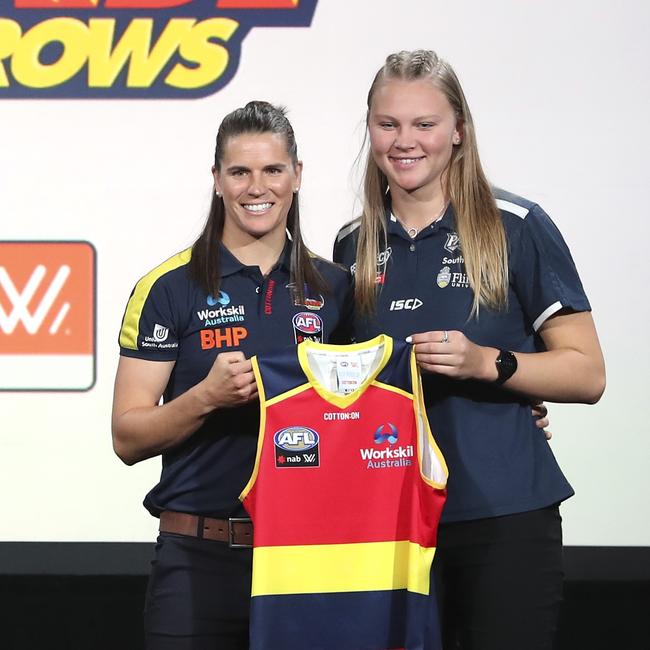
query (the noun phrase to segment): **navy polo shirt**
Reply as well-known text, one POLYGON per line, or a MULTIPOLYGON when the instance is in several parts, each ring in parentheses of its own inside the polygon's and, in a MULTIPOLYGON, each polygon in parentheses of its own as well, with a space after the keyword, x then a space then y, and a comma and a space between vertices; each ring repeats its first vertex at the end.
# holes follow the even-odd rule
MULTIPOLYGON (((354 338, 362 341, 383 332, 397 338, 432 330, 458 330, 479 345, 528 353, 545 349, 537 331, 544 321, 560 310, 581 311, 591 310, 568 248, 556 226, 539 206, 505 191, 494 190, 505 229, 509 253, 509 286, 507 310, 496 311, 481 307, 479 317, 470 318, 473 296, 465 271, 461 245, 455 227, 454 211, 450 205, 442 218, 411 239, 393 216, 387 216, 388 246, 379 253, 377 263, 378 294, 376 316, 368 318, 357 314, 354 320, 354 338)), ((460 521, 523 512, 555 504, 574 494, 562 473, 542 432, 536 427, 527 401, 514 393, 486 382, 454 380, 423 372, 425 399, 430 424, 449 467, 448 498, 442 521, 460 521)), ((359 220, 341 228, 334 249, 334 260, 354 269, 359 220)))
MULTIPOLYGON (((307 292, 303 304, 297 304, 292 295, 290 277, 291 246, 289 241, 275 266, 265 278, 258 267, 242 265, 222 244, 221 249, 221 283, 219 296, 209 296, 189 277, 187 265, 191 257, 191 248, 179 253, 154 269, 138 282, 127 305, 119 338, 121 355, 148 360, 176 362, 162 399, 166 402, 183 393, 206 377, 219 352, 242 351, 247 358, 307 339, 324 342, 337 341, 346 316, 350 313, 349 272, 318 257, 313 260, 330 289, 324 294, 307 292)), ((238 498, 253 469, 259 426, 259 404, 255 402, 243 406, 215 410, 188 440, 163 454, 161 480, 145 497, 144 506, 155 516, 165 509, 216 517, 240 516, 244 513, 238 498)))

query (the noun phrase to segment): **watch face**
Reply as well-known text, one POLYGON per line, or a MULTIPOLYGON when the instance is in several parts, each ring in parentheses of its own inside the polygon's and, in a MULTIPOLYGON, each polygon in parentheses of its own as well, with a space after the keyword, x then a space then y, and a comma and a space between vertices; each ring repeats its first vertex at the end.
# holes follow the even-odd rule
POLYGON ((497 383, 503 383, 511 377, 517 369, 517 362, 516 358, 512 352, 505 350, 501 350, 496 360, 496 366, 498 374, 497 383))

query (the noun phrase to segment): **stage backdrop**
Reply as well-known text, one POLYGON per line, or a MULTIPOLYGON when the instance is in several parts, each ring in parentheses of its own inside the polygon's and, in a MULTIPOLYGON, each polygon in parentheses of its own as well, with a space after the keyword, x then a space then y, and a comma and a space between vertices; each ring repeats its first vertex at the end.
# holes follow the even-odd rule
POLYGON ((650 4, 632 1, 400 0, 0 0, 0 431, 1 541, 151 541, 157 525, 140 503, 159 475, 159 458, 126 468, 112 452, 110 430, 112 387, 118 356, 117 335, 126 301, 136 280, 161 261, 191 244, 203 225, 211 193, 211 168, 216 127, 226 113, 254 98, 288 106, 305 166, 301 205, 307 242, 327 258, 337 229, 356 214, 358 169, 354 166, 364 135, 365 97, 373 75, 390 51, 431 47, 453 63, 460 77, 475 117, 484 164, 492 182, 540 203, 556 222, 570 246, 590 298, 607 363, 608 387, 598 406, 551 406, 553 450, 578 494, 562 507, 567 545, 650 546, 648 422, 648 239, 649 125, 650 4))

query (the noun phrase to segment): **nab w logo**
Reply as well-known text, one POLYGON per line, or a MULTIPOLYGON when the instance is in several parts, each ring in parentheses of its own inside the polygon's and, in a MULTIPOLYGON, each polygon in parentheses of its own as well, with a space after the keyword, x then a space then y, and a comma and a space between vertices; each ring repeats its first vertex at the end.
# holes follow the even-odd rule
POLYGON ((0 390, 86 390, 92 387, 95 375, 94 314, 95 253, 92 245, 85 242, 0 242, 0 390))
POLYGON ((293 426, 279 430, 274 434, 275 456, 275 468, 299 467, 319 467, 319 436, 317 432, 307 427, 301 426, 293 426))

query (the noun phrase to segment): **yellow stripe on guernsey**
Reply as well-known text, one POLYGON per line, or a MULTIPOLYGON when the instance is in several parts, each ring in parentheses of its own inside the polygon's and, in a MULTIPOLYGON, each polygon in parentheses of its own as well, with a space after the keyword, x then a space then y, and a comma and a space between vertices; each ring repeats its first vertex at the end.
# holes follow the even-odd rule
POLYGON ((403 589, 428 596, 430 567, 435 553, 435 548, 424 548, 410 541, 387 541, 355 544, 335 544, 300 546, 273 546, 256 548, 252 584, 252 596, 280 595, 306 593, 330 593, 392 590, 403 589))
POLYGON ((263 446, 264 434, 266 427, 266 412, 268 404, 265 393, 264 385, 259 368, 257 356, 252 356, 251 361, 258 391, 258 397, 260 404, 260 423, 258 431, 258 438, 254 465, 252 473, 246 485, 240 494, 239 498, 242 502, 254 485, 258 475, 261 455, 263 446))
POLYGON ((189 262, 191 258, 191 247, 168 259, 139 280, 128 303, 119 339, 120 346, 127 349, 137 350, 137 344, 140 318, 148 295, 156 281, 165 274, 189 262))

